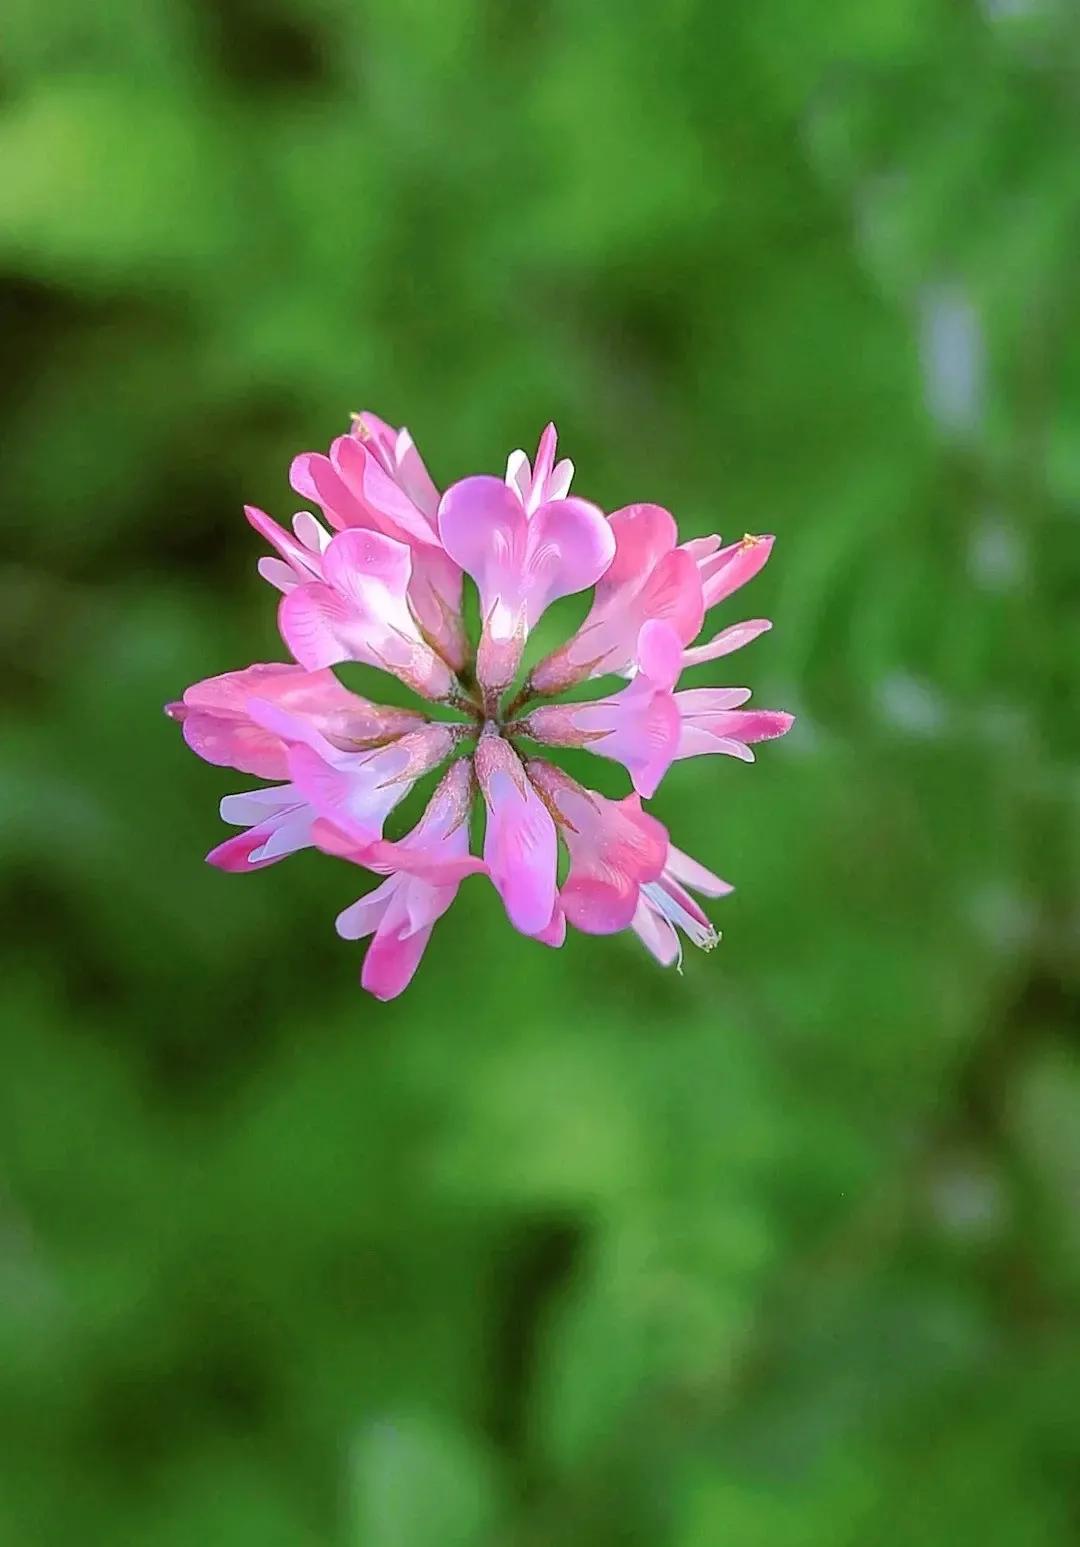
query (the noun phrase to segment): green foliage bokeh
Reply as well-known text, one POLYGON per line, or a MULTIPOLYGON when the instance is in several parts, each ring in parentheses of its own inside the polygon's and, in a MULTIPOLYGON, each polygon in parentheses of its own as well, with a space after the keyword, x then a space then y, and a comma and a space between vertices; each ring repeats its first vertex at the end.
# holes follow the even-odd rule
POLYGON ((677 0, 646 7, 619 0, 107 0, 7 1, 0 78, 0 292, 5 556, 0 574, 4 1069, 0 1090, 0 1543, 36 1547, 1065 1547, 1077 1521, 1080 1243, 1080 543, 1079 28, 1066 0, 677 0), (672 507, 685 533, 776 531, 774 560, 722 620, 771 615, 775 631, 710 673, 800 717, 752 769, 721 758, 677 765, 653 806, 680 843, 733 882, 719 951, 663 974, 630 939, 573 939, 556 955, 512 934, 489 887, 468 881, 405 998, 381 1007, 358 991, 359 951, 334 938, 332 916, 361 889, 350 867, 306 854, 246 879, 208 870, 218 797, 246 781, 192 759, 160 708, 196 678, 282 654, 243 501, 289 516, 288 459, 326 444, 361 406, 410 425, 439 483, 491 469, 554 417, 584 493, 610 508, 641 498, 672 507))

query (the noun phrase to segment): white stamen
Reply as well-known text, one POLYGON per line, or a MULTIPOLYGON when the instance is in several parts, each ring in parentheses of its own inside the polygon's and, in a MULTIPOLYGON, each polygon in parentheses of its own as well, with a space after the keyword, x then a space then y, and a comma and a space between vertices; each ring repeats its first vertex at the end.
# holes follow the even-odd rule
POLYGON ((712 950, 718 943, 720 936, 710 923, 704 923, 689 912, 657 882, 642 883, 641 891, 651 905, 669 921, 683 931, 693 944, 706 951, 712 950))

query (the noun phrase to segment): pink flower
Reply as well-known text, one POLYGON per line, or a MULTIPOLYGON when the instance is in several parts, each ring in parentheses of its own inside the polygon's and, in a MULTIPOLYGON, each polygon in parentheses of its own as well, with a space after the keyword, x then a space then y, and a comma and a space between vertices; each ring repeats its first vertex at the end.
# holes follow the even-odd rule
POLYGON ((436 922, 450 907, 465 876, 484 871, 484 862, 469 855, 469 818, 473 789, 473 772, 467 761, 454 762, 436 790, 416 828, 397 843, 382 841, 357 850, 339 828, 320 820, 314 830, 321 847, 387 877, 383 883, 339 914, 335 925, 341 938, 352 940, 373 936, 362 970, 361 985, 381 1001, 396 997, 407 987, 417 969, 436 922))
MULTIPOLYGON (((167 715, 181 723, 187 744, 206 761, 270 779, 289 778, 291 748, 299 742, 313 742, 333 755, 380 747, 415 732, 428 735, 428 723, 419 712, 376 705, 346 690, 329 671, 308 672, 294 664, 259 664, 197 683, 185 691, 183 700, 166 706, 167 715)), ((225 797, 220 805, 223 821, 249 829, 215 847, 206 858, 218 868, 245 871, 263 867, 312 844, 311 829, 317 813, 295 783, 225 797)))
POLYGON ((633 930, 660 963, 666 967, 675 961, 681 971, 682 951, 679 936, 680 930, 699 948, 709 952, 721 939, 711 922, 686 888, 691 886, 705 896, 717 897, 729 894, 734 888, 669 843, 663 868, 659 878, 642 884, 632 923, 633 930))
POLYGON ((467 478, 449 487, 439 505, 438 527, 445 549, 478 586, 483 624, 477 659, 477 675, 490 703, 509 685, 518 669, 525 639, 552 601, 593 586, 607 570, 616 547, 609 523, 595 505, 567 494, 573 469, 567 461, 554 465, 556 434, 550 424, 541 438, 534 469, 519 451, 510 458, 505 481, 483 475, 467 478))
POLYGON ((552 764, 536 760, 528 763, 528 779, 557 815, 570 857, 570 871, 560 894, 561 907, 570 923, 585 933, 611 934, 627 928, 634 918, 641 887, 660 878, 668 847, 666 829, 655 819, 643 811, 637 794, 616 802, 586 789, 552 764))
POLYGON ((707 612, 756 575, 770 554, 773 538, 747 538, 725 548, 715 535, 679 544, 674 518, 658 505, 632 504, 610 517, 569 493, 574 466, 557 458, 554 426, 545 428, 533 463, 519 450, 509 457, 504 480, 481 474, 453 484, 441 498, 408 433, 363 412, 325 455, 308 452, 292 463, 292 486, 322 512, 300 511, 288 530, 250 506, 246 517, 274 552, 260 559, 260 574, 280 592, 278 624, 295 663, 258 664, 196 683, 166 709, 199 757, 275 783, 224 797, 220 815, 240 830, 210 851, 209 862, 224 870, 253 871, 311 846, 373 872, 381 883, 338 916, 338 933, 351 939, 371 937, 360 981, 377 999, 395 998, 412 979, 434 927, 468 874, 487 873, 517 931, 550 948, 562 946, 569 926, 589 935, 634 931, 662 963, 681 960, 680 933, 706 950, 719 938, 690 890, 717 897, 731 888, 670 844, 666 829, 642 808, 675 761, 713 752, 753 761, 752 744, 785 734, 792 722, 784 712, 747 709, 748 688, 677 688, 682 669, 728 654, 770 627, 764 619, 730 625, 702 646, 693 644, 707 612), (553 600, 592 586, 596 592, 582 628, 513 691, 527 635, 553 600), (625 767, 634 793, 610 800, 523 748, 528 742, 590 750, 625 767), (343 687, 331 668, 349 661, 385 669, 423 701, 409 710, 375 704, 343 687), (402 838, 384 835, 388 820, 414 784, 451 759, 418 824, 402 838), (624 687, 587 702, 534 702, 607 673, 630 679, 624 687), (481 637, 470 647, 460 613, 463 571, 478 585, 481 637), (485 813, 483 859, 470 853, 470 814, 477 790, 485 813), (558 885, 560 846, 570 859, 563 886, 558 885))
POLYGON ((312 728, 306 736, 297 724, 288 754, 288 766, 293 786, 317 815, 327 819, 361 847, 381 838, 385 819, 421 776, 444 762, 461 738, 465 727, 432 722, 377 749, 352 753, 339 750, 312 728))
POLYGON ((245 506, 245 514, 250 524, 277 551, 278 558, 267 556, 259 559, 257 567, 261 577, 285 594, 304 582, 323 579, 322 557, 332 536, 310 512, 298 512, 293 519, 293 534, 288 533, 265 513, 255 507, 245 506))
MULTIPOLYGON (((330 527, 340 531, 351 528, 369 529, 407 545, 412 553, 407 596, 417 623, 451 668, 461 670, 469 652, 461 613, 462 573, 443 549, 435 522, 439 495, 406 429, 395 431, 372 414, 355 415, 352 433, 334 440, 329 456, 308 452, 294 459, 290 475, 296 492, 320 506, 330 527)), ((311 513, 303 512, 293 519, 297 542, 261 512, 250 508, 247 516, 281 555, 281 561, 263 560, 259 572, 280 589, 292 588, 284 571, 292 570, 300 580, 322 577, 318 562, 330 536, 311 513)))
POLYGON ((683 644, 694 638, 705 614, 702 589, 695 558, 676 546, 677 527, 669 512, 653 504, 627 506, 611 515, 610 528, 615 541, 615 555, 596 586, 593 604, 584 622, 571 640, 540 663, 531 674, 530 685, 536 694, 546 695, 559 692, 588 677, 623 672, 631 667, 642 628, 652 619, 669 623, 683 644))
POLYGON ((322 554, 322 579, 309 581, 287 590, 278 609, 281 634, 299 663, 311 671, 350 660, 378 666, 394 674, 423 697, 434 700, 453 698, 457 685, 454 672, 423 636, 407 596, 413 562, 408 546, 374 531, 358 528, 338 533, 322 554))
MULTIPOLYGON (((439 493, 407 429, 395 429, 368 410, 353 416, 351 436, 367 449, 376 465, 428 520, 431 531, 435 532, 435 520, 439 498, 439 493)), ((395 501, 393 495, 369 467, 366 494, 378 508, 383 501, 388 514, 395 501)))
POLYGON ((255 720, 250 709, 251 700, 257 699, 302 717, 331 743, 345 751, 377 746, 424 725, 424 716, 415 710, 382 707, 346 690, 329 669, 309 672, 297 664, 258 664, 198 682, 185 691, 182 701, 166 705, 166 714, 182 724, 184 737, 191 749, 206 761, 268 779, 287 778, 287 742, 255 720))
POLYGON ((635 654, 636 674, 625 689, 609 697, 572 704, 540 706, 519 725, 522 733, 550 746, 581 747, 624 764, 638 795, 651 798, 674 758, 679 755, 681 724, 676 695, 671 692, 681 668, 682 646, 677 633, 669 623, 650 619, 641 629, 635 654))
POLYGON ((313 843, 312 828, 317 817, 327 818, 362 847, 380 839, 386 818, 421 776, 444 761, 458 741, 461 727, 431 724, 365 752, 342 752, 308 720, 252 699, 251 713, 266 728, 276 730, 285 742, 290 783, 225 797, 219 808, 223 820, 252 830, 219 846, 207 858, 221 868, 248 870, 284 857, 313 843))

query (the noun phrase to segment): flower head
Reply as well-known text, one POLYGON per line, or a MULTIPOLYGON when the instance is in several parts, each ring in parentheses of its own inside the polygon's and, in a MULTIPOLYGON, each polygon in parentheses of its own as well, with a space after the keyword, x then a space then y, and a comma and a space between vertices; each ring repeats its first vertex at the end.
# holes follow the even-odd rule
POLYGON ((774 539, 748 537, 725 547, 716 536, 680 543, 673 516, 657 505, 635 504, 611 514, 569 492, 575 468, 558 454, 555 426, 545 428, 534 459, 512 452, 503 479, 481 474, 453 483, 441 497, 409 433, 364 411, 328 451, 297 456, 290 471, 293 488, 320 512, 299 511, 288 530, 252 506, 247 519, 273 551, 259 560, 260 575, 281 594, 278 627, 294 661, 258 664, 196 683, 167 708, 191 749, 207 761, 276 782, 224 798, 221 818, 240 829, 206 856, 220 869, 249 872, 314 846, 383 879, 337 918, 345 939, 370 938, 360 981, 377 999, 393 998, 411 982, 434 927, 469 874, 486 874, 499 893, 512 927, 542 944, 559 947, 569 926, 588 935, 633 931, 662 964, 681 961, 681 936, 708 950, 719 938, 691 891, 717 898, 731 887, 672 845, 665 828, 642 807, 675 762, 709 752, 753 761, 751 744, 785 734, 790 715, 744 708, 748 688, 677 688, 682 669, 728 655, 770 627, 766 619, 730 624, 702 645, 694 644, 706 614, 753 578, 769 557, 774 539), (596 587, 584 624, 514 689, 528 635, 553 600, 596 587), (535 750, 536 746, 585 748, 626 768, 634 791, 615 801, 588 789, 535 750), (349 661, 382 668, 418 695, 414 708, 383 707, 345 689, 332 669, 349 661), (418 823, 398 840, 384 836, 388 819, 410 789, 451 758, 418 823), (563 689, 611 674, 629 679, 624 687, 581 702, 550 702, 563 689), (481 631, 473 648, 461 612, 464 574, 480 593, 481 631), (478 797, 485 823, 482 857, 470 853, 470 819, 478 797), (570 858, 565 880, 558 885, 560 847, 570 858))

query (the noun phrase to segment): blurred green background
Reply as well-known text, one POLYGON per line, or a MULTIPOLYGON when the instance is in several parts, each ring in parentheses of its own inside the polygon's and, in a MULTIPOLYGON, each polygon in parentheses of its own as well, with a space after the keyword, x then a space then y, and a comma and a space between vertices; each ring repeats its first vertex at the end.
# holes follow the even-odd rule
POLYGON ((624 0, 106 0, 6 0, 0 84, 0 290, 5 557, 0 577, 4 1069, 0 1089, 0 1542, 11 1547, 955 1547, 1059 1547, 1080 1519, 1080 966, 1080 292, 1080 34, 1066 0, 677 0, 641 7, 624 0), (687 533, 776 531, 771 566, 716 622, 770 614, 775 632, 705 675, 799 714, 796 731, 749 768, 721 758, 677 765, 653 806, 679 842, 735 883, 719 952, 664 974, 631 939, 572 939, 558 956, 513 935, 489 886, 468 881, 406 998, 382 1007, 358 991, 359 949, 335 940, 332 916, 363 888, 358 871, 310 854, 246 879, 209 870, 218 796, 250 781, 194 760, 160 709, 195 678, 283 654, 242 501, 289 516, 288 458, 325 445, 361 406, 410 425, 439 483, 502 463, 555 417, 586 496, 668 504, 687 533))

